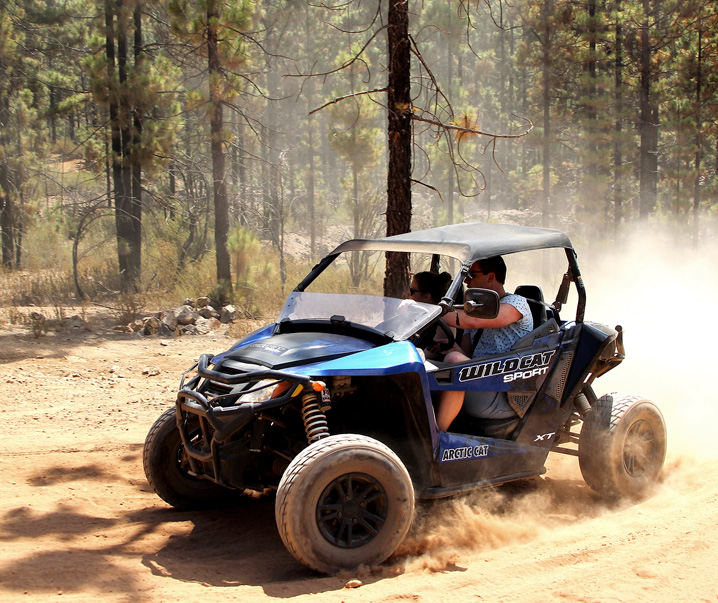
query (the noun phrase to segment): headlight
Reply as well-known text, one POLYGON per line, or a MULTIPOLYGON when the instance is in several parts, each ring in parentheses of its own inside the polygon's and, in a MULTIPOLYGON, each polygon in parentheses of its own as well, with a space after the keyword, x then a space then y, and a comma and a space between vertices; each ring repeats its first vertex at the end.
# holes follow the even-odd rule
POLYGON ((286 392, 293 384, 287 381, 267 380, 263 380, 255 384, 251 389, 256 390, 240 396, 239 403, 258 403, 266 401, 279 396, 286 392))

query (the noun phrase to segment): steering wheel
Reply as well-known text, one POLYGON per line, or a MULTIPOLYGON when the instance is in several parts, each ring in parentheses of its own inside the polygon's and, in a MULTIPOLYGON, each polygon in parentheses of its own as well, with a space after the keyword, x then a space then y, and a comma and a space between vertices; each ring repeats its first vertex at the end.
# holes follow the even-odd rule
POLYGON ((455 344, 455 337, 454 333, 450 327, 446 323, 446 322, 441 319, 436 322, 438 327, 442 330, 447 337, 448 341, 439 344, 439 349, 444 353, 448 352, 455 344))

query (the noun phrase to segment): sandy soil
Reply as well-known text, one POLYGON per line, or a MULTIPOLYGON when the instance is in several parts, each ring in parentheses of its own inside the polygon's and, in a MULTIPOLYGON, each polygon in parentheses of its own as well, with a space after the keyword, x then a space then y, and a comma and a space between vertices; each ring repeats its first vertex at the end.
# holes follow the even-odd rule
MULTIPOLYGON (((701 437, 690 446, 687 426, 674 418, 679 393, 667 392, 666 419, 674 426, 663 483, 653 497, 638 504, 606 505, 583 484, 575 458, 551 458, 547 474, 541 479, 421 508, 415 527, 398 554, 379 569, 334 577, 319 576, 301 567, 285 550, 276 531, 272 500, 249 501, 232 509, 200 513, 173 511, 149 490, 141 467, 141 449, 147 430, 162 410, 171 406, 180 375, 200 353, 223 351, 232 340, 221 334, 164 340, 112 333, 100 328, 34 338, 28 329, 8 329, 0 330, 0 380, 6 393, 2 411, 3 436, 0 445, 0 599, 4 601, 234 601, 257 603, 280 599, 317 602, 472 601, 669 602, 718 600, 716 504, 718 500, 718 464, 710 449, 712 422, 702 423, 701 437), (362 583, 357 589, 345 586, 354 578, 362 583)), ((628 372, 625 377, 641 381, 639 372, 628 372)))

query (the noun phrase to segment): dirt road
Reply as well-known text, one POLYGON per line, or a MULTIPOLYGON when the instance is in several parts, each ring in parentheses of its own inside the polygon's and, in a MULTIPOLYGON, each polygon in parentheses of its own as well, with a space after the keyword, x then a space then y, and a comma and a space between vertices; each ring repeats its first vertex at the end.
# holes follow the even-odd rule
MULTIPOLYGON (((691 430, 699 426, 702 437, 686 448, 688 421, 673 420, 677 393, 671 392, 665 418, 674 426, 663 484, 653 497, 639 504, 607 506, 583 484, 575 458, 552 459, 547 475, 533 482, 423 507, 411 535, 398 554, 378 570, 325 578, 302 568, 284 549, 275 527, 272 500, 250 500, 234 509, 201 513, 173 511, 151 492, 142 473, 140 448, 154 418, 170 406, 180 375, 201 352, 220 352, 232 341, 221 335, 165 340, 87 331, 53 334, 35 340, 27 330, 4 330, 0 332, 0 379, 5 391, 0 452, 0 601, 78 601, 159 602, 196 600, 256 603, 279 599, 317 602, 418 602, 520 601, 661 602, 718 600, 716 505, 718 501, 718 464, 710 447, 714 424, 693 416, 691 430), (344 586, 355 577, 363 584, 356 589, 344 586)), ((635 381, 640 375, 635 371, 626 375, 635 381)))

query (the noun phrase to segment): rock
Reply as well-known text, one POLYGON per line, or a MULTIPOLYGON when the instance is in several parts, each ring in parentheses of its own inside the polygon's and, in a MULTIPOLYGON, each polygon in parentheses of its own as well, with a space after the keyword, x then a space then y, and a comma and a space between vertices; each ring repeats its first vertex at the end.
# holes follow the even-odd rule
POLYGON ((186 305, 173 309, 175 316, 178 325, 184 326, 194 324, 196 318, 192 311, 191 306, 186 305))
POLYGON ((197 307, 202 308, 206 308, 210 303, 210 298, 205 296, 203 297, 199 297, 196 301, 196 303, 197 307))
POLYGON ((225 324, 232 322, 237 319, 238 312, 236 306, 230 304, 222 307, 220 315, 220 323, 225 324))
POLYGON ((197 335, 201 333, 195 324, 189 324, 191 325, 186 325, 179 327, 177 332, 181 335, 197 335))
POLYGON ((353 580, 349 580, 345 585, 345 588, 357 588, 363 586, 363 582, 361 580, 357 579, 351 579, 353 580))
POLYGON ((196 320, 195 327, 199 334, 205 335, 214 330, 220 328, 221 324, 217 318, 212 317, 210 318, 200 318, 196 320))
POLYGON ((144 369, 143 368, 142 374, 144 375, 151 376, 155 376, 159 375, 162 371, 158 368, 156 367, 148 367, 144 369))
POLYGON ((167 310, 161 314, 161 320, 162 324, 166 326, 170 331, 174 331, 177 327, 178 323, 174 310, 167 310))
POLYGON ((142 332, 145 335, 157 335, 160 331, 161 326, 162 328, 162 323, 159 318, 155 317, 151 317, 146 319, 142 332))
POLYGON ((183 301, 183 305, 191 307, 193 307, 195 304, 194 300, 190 298, 188 298, 183 301))
POLYGON ((220 315, 213 308, 209 307, 203 307, 198 310, 199 316, 206 319, 215 318, 219 319, 220 315))
POLYGON ((142 320, 138 319, 132 322, 129 326, 130 328, 133 332, 137 332, 141 331, 144 327, 144 323, 142 320))

